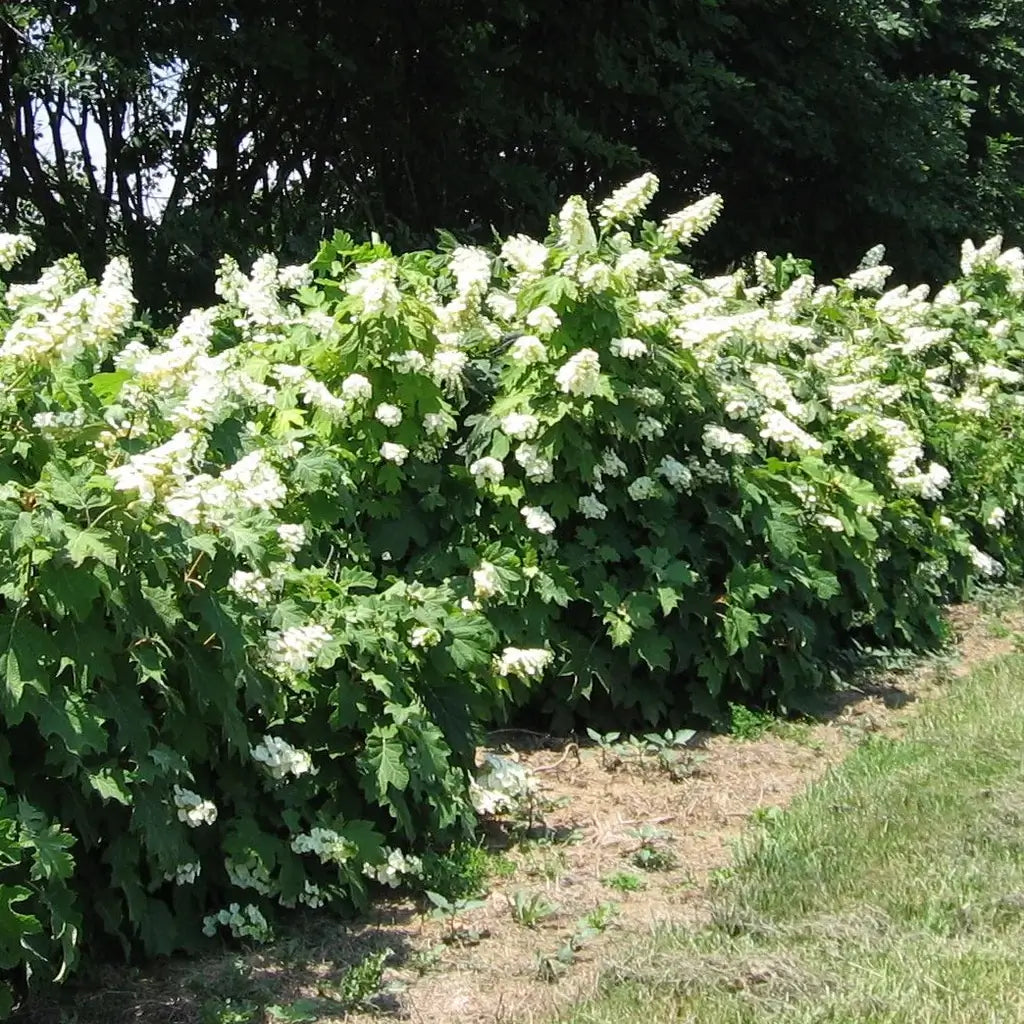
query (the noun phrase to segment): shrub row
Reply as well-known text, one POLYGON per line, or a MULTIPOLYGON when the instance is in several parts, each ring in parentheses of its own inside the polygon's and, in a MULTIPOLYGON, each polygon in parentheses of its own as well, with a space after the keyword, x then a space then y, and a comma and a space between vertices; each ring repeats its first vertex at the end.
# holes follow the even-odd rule
MULTIPOLYGON (((1021 357, 1024 256, 995 240, 963 251, 964 278, 929 300, 927 288, 888 290, 880 248, 846 279, 819 286, 801 262, 756 256, 752 270, 701 280, 678 256, 718 215, 715 195, 657 224, 640 220, 658 182, 646 174, 591 211, 576 196, 558 213, 544 242, 516 235, 492 251, 456 245, 395 258, 385 245, 336 236, 308 267, 283 267, 263 256, 247 276, 225 259, 215 308, 191 312, 170 335, 157 337, 136 319, 128 266, 116 259, 94 285, 71 257, 0 296, 0 616, 7 641, 0 673, 0 784, 10 792, 0 822, 6 857, 0 869, 0 968, 56 974, 74 956, 78 934, 155 954, 195 946, 207 936, 265 937, 275 907, 364 901, 369 887, 416 878, 422 848, 466 835, 487 797, 471 779, 478 727, 518 703, 555 717, 655 724, 696 715, 713 720, 735 699, 799 708, 828 684, 841 652, 885 645, 929 646, 942 636, 941 606, 979 578, 1019 578, 1024 550, 1021 357)), ((31 242, 0 235, 0 264, 9 268, 31 242)))

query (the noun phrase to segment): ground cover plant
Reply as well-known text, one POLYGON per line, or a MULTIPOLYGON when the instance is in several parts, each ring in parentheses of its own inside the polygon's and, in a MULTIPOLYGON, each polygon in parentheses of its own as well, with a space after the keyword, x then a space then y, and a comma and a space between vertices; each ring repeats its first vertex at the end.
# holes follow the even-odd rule
MULTIPOLYGON (((216 936, 262 940, 280 907, 359 904, 373 885, 417 884, 427 848, 469 834, 475 817, 529 798, 529 782, 494 764, 473 779, 476 729, 518 703, 546 714, 675 728, 696 717, 728 724, 731 703, 800 708, 832 681, 838 652, 889 645, 930 646, 942 637, 941 605, 981 578, 1019 578, 1022 563, 1021 356, 1024 255, 997 240, 963 249, 963 278, 928 300, 927 289, 882 291, 889 271, 877 249, 846 279, 818 285, 805 264, 758 255, 750 270, 708 280, 695 275, 679 255, 718 215, 717 195, 656 223, 641 220, 658 180, 645 174, 590 211, 578 196, 564 204, 544 241, 514 235, 491 250, 457 245, 395 257, 385 245, 336 236, 308 267, 283 267, 263 256, 247 275, 226 259, 217 284, 222 301, 161 335, 136 322, 129 273, 120 259, 93 285, 70 257, 0 296, 0 534, 0 612, 8 639, 3 665, 0 782, 8 793, 3 965, 57 976, 85 935, 90 948, 154 953, 193 947, 216 936)), ((0 263, 9 268, 32 242, 2 235, 0 263)))
POLYGON ((1024 883, 1021 746, 1024 741, 1023 660, 1015 655, 972 671, 948 696, 925 707, 904 738, 872 737, 785 811, 762 818, 744 842, 735 869, 715 893, 715 923, 699 933, 669 932, 632 951, 627 964, 612 970, 601 997, 562 1018, 580 1024, 658 1019, 692 1019, 710 1022, 809 1021, 966 1022, 1020 1019, 1022 1008, 1017 958, 1024 925, 1021 894, 1024 883))

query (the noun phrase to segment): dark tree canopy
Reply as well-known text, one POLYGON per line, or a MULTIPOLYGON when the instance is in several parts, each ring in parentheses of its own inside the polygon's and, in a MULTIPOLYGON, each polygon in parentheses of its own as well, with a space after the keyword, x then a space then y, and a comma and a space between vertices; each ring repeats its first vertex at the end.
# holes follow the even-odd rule
POLYGON ((111 251, 131 254, 143 303, 157 310, 206 300, 219 254, 271 249, 288 257, 309 255, 320 236, 336 227, 378 231, 401 248, 429 243, 437 227, 486 241, 493 230, 544 232, 547 216, 568 193, 602 194, 646 168, 661 175, 666 210, 713 189, 726 196, 726 214, 698 255, 722 266, 760 248, 811 257, 823 274, 839 273, 879 240, 907 278, 942 276, 962 235, 1016 227, 1024 206, 1023 11, 1008 0, 595 0, 584 8, 567 0, 495 0, 487 5, 459 0, 377 0, 375 4, 266 0, 37 0, 0 7, 0 228, 31 229, 44 244, 44 256, 76 250, 94 272, 111 251))

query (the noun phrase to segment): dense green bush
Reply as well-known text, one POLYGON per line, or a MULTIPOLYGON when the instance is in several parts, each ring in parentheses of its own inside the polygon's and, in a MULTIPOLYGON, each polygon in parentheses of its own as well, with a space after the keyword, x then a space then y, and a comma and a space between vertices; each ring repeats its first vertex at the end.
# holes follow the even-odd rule
MULTIPOLYGON (((658 184, 649 174, 618 191, 592 214, 577 196, 553 220, 545 243, 515 235, 494 252, 455 245, 395 258, 385 246, 337 236, 307 269, 260 258, 248 277, 226 260, 219 278, 220 305, 191 313, 165 338, 136 325, 126 265, 115 260, 98 286, 70 258, 0 296, 0 609, 4 630, 0 779, 22 802, 8 824, 25 857, 8 865, 40 928, 71 955, 76 932, 154 953, 189 947, 218 932, 256 940, 269 932, 274 906, 361 901, 371 880, 393 885, 420 872, 416 851, 464 833, 491 799, 471 779, 477 726, 517 703, 592 720, 607 712, 640 723, 697 715, 716 719, 733 699, 798 706, 828 683, 836 653, 857 646, 933 643, 941 634, 940 606, 980 577, 1020 576, 1023 552, 1020 359, 1024 257, 995 241, 963 250, 964 279, 928 301, 925 289, 881 292, 889 271, 875 250, 849 278, 818 286, 799 261, 757 258, 752 272, 702 280, 677 255, 716 218, 717 195, 660 222, 638 222, 658 184), (73 839, 75 863, 40 853, 41 829, 61 848, 73 839)), ((4 919, 0 931, 9 966, 26 921, 4 919)), ((30 243, 0 235, 0 264, 9 266, 30 243)))

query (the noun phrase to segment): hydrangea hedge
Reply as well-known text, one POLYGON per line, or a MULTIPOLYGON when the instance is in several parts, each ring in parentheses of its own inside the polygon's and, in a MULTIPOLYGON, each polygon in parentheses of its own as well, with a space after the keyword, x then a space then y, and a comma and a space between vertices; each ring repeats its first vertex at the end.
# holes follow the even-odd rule
MULTIPOLYGON (((800 262, 756 256, 752 270, 700 280, 678 255, 715 219, 721 202, 713 195, 658 223, 640 220, 658 185, 646 174, 590 212, 579 197, 568 200, 544 242, 516 235, 495 251, 457 246, 396 257, 383 245, 336 236, 308 267, 283 267, 263 256, 248 275, 225 259, 215 308, 195 311, 164 337, 136 322, 128 266, 115 259, 100 284, 86 282, 74 257, 0 293, 0 611, 7 640, 0 669, 0 849, 0 969, 55 975, 73 960, 80 936, 112 935, 127 951, 190 948, 207 936, 265 937, 275 908, 363 900, 370 886, 415 878, 422 847, 464 835, 491 798, 471 777, 477 728, 517 703, 590 721, 604 714, 651 724, 696 714, 713 720, 732 699, 795 707, 829 682, 837 651, 884 645, 930 645, 942 635, 940 607, 980 578, 1019 578, 1024 560, 1023 254, 993 241, 963 250, 963 279, 929 299, 927 288, 883 290, 890 270, 874 250, 849 278, 819 286, 800 262)), ((32 243, 0 234, 0 265, 8 270, 32 243)))

